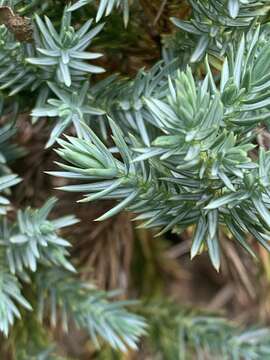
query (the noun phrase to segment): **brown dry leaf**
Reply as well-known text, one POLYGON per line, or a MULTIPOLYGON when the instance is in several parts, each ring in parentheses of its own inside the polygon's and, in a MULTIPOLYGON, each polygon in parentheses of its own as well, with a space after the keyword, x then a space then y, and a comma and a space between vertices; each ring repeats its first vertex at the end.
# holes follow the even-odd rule
POLYGON ((9 30, 13 33, 16 39, 20 42, 30 42, 32 41, 33 33, 33 29, 30 18, 20 16, 14 13, 12 9, 10 7, 6 6, 0 6, 0 24, 2 25, 6 25, 9 30))

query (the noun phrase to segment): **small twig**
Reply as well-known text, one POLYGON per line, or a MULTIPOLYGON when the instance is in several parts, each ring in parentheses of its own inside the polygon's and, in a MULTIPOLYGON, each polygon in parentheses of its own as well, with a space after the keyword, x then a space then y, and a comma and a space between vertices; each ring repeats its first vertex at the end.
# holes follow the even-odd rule
POLYGON ((191 241, 189 240, 187 240, 183 242, 175 246, 174 246, 167 251, 167 256, 172 259, 175 259, 187 254, 188 253, 189 253, 191 245, 191 241))
POLYGON ((156 25, 159 19, 160 18, 165 7, 167 2, 167 0, 163 0, 163 1, 156 16, 154 20, 153 25, 156 25))
POLYGON ((226 305, 232 298, 234 294, 234 289, 232 285, 230 284, 228 284, 221 289, 213 299, 207 307, 210 310, 218 310, 226 305))

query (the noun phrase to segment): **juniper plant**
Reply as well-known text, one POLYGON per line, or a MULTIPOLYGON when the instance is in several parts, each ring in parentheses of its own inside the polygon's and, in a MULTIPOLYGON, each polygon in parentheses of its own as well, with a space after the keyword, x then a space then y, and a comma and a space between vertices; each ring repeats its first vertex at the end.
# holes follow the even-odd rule
POLYGON ((255 151, 254 139, 259 125, 267 125, 269 113, 267 107, 269 101, 267 97, 268 81, 263 71, 270 49, 268 44, 260 40, 260 27, 243 37, 237 49, 231 48, 223 64, 218 84, 206 59, 205 66, 207 74, 204 80, 194 78, 190 68, 170 74, 163 91, 156 96, 145 94, 141 98, 145 111, 142 116, 147 134, 147 126, 156 128, 155 132, 145 137, 151 144, 144 146, 142 140, 137 136, 122 132, 116 123, 117 118, 109 119, 116 148, 121 156, 121 160, 112 154, 91 130, 82 125, 84 132, 82 139, 70 138, 58 141, 62 148, 56 152, 72 165, 59 164, 68 172, 57 172, 52 175, 88 179, 92 182, 78 185, 64 186, 63 190, 82 192, 86 194, 83 202, 96 200, 102 198, 116 198, 122 201, 98 220, 103 220, 126 208, 139 213, 138 220, 144 220, 145 227, 162 227, 160 234, 176 228, 180 231, 191 225, 196 225, 190 257, 197 255, 205 246, 208 250, 211 260, 216 269, 220 268, 219 227, 225 225, 239 243, 254 255, 245 238, 245 233, 250 233, 264 246, 269 249, 268 243, 270 220, 268 190, 268 175, 269 152, 261 148, 255 151))
MULTIPOLYGON (((105 341, 113 348, 122 352, 138 348, 139 339, 147 332, 144 317, 129 312, 130 301, 111 300, 117 293, 102 291, 79 278, 69 254, 70 242, 62 238, 61 229, 77 223, 77 217, 70 215, 54 219, 49 216, 57 200, 50 197, 40 209, 30 207, 20 210, 8 200, 12 187, 23 180, 12 172, 10 162, 25 154, 23 148, 9 144, 10 137, 16 132, 16 119, 25 111, 32 114, 32 123, 49 120, 54 123, 45 148, 58 144, 54 149, 62 160, 57 162, 58 170, 47 172, 66 182, 59 190, 83 193, 80 204, 109 198, 115 201, 113 207, 96 220, 103 221, 126 209, 134 214, 139 226, 156 229, 157 236, 172 231, 180 233, 189 227, 193 232, 191 258, 207 250, 213 265, 219 271, 221 263, 220 233, 224 231, 255 258, 256 254, 247 234, 251 234, 257 242, 269 251, 270 221, 270 151, 256 141, 258 134, 269 127, 270 85, 269 5, 267 0, 189 1, 190 12, 186 19, 172 18, 175 29, 158 62, 149 69, 141 69, 133 78, 104 74, 106 66, 106 45, 101 52, 96 50, 97 40, 102 44, 104 21, 108 21, 114 9, 121 9, 124 20, 123 33, 128 25, 130 4, 141 10, 141 2, 124 0, 79 0, 64 5, 60 2, 2 0, 0 4, 0 66, 1 114, 0 145, 0 330, 6 337, 10 334, 17 350, 15 359, 58 358, 57 351, 38 339, 34 342, 25 326, 25 338, 30 338, 29 347, 19 351, 20 336, 12 335, 28 315, 38 335, 42 333, 41 321, 49 318, 52 326, 60 322, 65 331, 75 324, 79 329, 84 329, 96 346, 105 341), (184 48, 186 55, 178 58, 184 48)), ((195 350, 210 354, 222 354, 223 358, 252 359, 269 356, 269 332, 265 329, 244 332, 233 324, 215 317, 182 313, 178 308, 160 307, 160 318, 165 315, 164 328, 154 316, 155 304, 150 302, 151 311, 140 311, 150 322, 149 331, 162 344, 155 355, 173 359, 193 356, 195 350), (167 320, 171 322, 169 347, 163 344, 169 339, 163 332, 167 320)))

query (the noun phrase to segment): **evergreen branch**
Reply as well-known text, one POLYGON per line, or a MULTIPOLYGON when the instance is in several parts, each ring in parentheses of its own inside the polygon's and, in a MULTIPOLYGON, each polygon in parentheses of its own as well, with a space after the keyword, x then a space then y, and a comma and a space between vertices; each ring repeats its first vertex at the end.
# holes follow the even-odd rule
POLYGON ((33 46, 30 44, 23 44, 15 41, 13 36, 4 25, 0 25, 0 67, 1 71, 0 82, 0 90, 8 90, 10 96, 17 94, 23 90, 30 89, 34 90, 38 87, 42 78, 42 75, 37 73, 33 67, 26 63, 26 58, 30 56, 33 52, 33 46))
MULTIPOLYGON (((122 351, 126 351, 128 347, 135 349, 139 338, 144 332, 145 324, 142 318, 134 315, 125 310, 124 306, 131 302, 118 302, 110 303, 107 299, 115 294, 99 291, 71 276, 64 269, 74 271, 73 267, 66 258, 67 253, 65 249, 70 244, 57 235, 57 230, 73 224, 78 221, 73 217, 68 216, 54 220, 48 221, 47 217, 56 201, 53 197, 40 209, 36 210, 28 208, 24 211, 18 211, 18 222, 9 227, 3 218, 1 232, 1 251, 3 263, 1 275, 0 300, 0 319, 1 329, 7 336, 9 328, 14 322, 14 317, 20 317, 20 312, 15 304, 16 302, 30 310, 30 305, 21 294, 19 282, 17 277, 29 282, 30 278, 26 270, 30 270, 36 273, 31 282, 36 286, 39 307, 39 315, 42 320, 49 310, 52 325, 56 325, 56 308, 60 307, 64 327, 67 331, 69 316, 73 319, 78 327, 87 330, 94 342, 98 344, 97 337, 101 337, 114 347, 122 351), (36 272, 38 263, 46 267, 40 267, 36 272)), ((39 355, 49 356, 50 352, 45 352, 39 355)))
POLYGON ((146 146, 150 146, 151 142, 159 130, 153 127, 154 120, 151 113, 145 105, 144 98, 153 96, 159 98, 166 96, 167 90, 167 77, 173 75, 178 67, 178 61, 175 60, 167 64, 163 62, 159 62, 153 66, 150 70, 146 71, 142 69, 139 71, 135 78, 125 82, 112 82, 109 87, 105 82, 104 87, 98 83, 92 90, 93 96, 99 99, 98 95, 103 91, 103 95, 100 101, 103 99, 109 99, 110 103, 106 102, 108 108, 107 111, 111 116, 121 122, 121 127, 126 133, 135 131, 146 146), (102 89, 106 86, 106 92, 102 89))
POLYGON ((103 23, 90 30, 92 20, 87 21, 77 32, 71 25, 71 14, 66 7, 63 13, 60 32, 58 33, 50 19, 45 16, 44 21, 36 14, 35 21, 37 29, 35 33, 35 42, 27 44, 19 43, 14 40, 14 35, 12 35, 5 25, 0 25, 0 57, 1 65, 0 90, 8 90, 10 96, 18 93, 27 89, 33 91, 41 88, 44 83, 48 80, 54 80, 56 75, 59 83, 64 83, 67 87, 71 86, 71 80, 74 84, 90 73, 100 73, 105 70, 100 67, 86 63, 85 60, 96 59, 102 56, 102 54, 89 52, 84 50, 90 45, 92 39, 103 29, 103 23))
MULTIPOLYGON (((16 130, 12 124, 8 124, 0 127, 0 191, 3 195, 0 196, 0 215, 5 215, 7 211, 8 207, 10 203, 6 197, 10 192, 10 188, 14 186, 20 182, 22 179, 15 174, 13 174, 7 163, 15 158, 19 157, 23 154, 23 150, 16 146, 10 145, 9 141, 16 131, 16 130)), ((0 108, 3 116, 4 112, 4 106, 3 101, 1 105, 0 103, 0 108)))
POLYGON ((112 297, 115 293, 107 293, 100 291, 85 283, 79 281, 67 273, 60 270, 58 272, 56 269, 37 273, 37 281, 39 300, 39 316, 43 319, 45 303, 50 306, 51 320, 52 325, 55 325, 57 321, 57 308, 60 308, 63 326, 66 331, 68 328, 68 317, 70 316, 78 327, 86 330, 94 342, 98 345, 98 336, 107 342, 114 348, 125 351, 129 348, 136 349, 138 340, 141 335, 145 333, 145 324, 143 318, 129 313, 123 306, 131 304, 133 302, 125 301, 108 302, 108 299, 112 297))
POLYGON ((270 353, 270 331, 266 328, 253 328, 245 329, 221 317, 203 312, 190 309, 182 309, 176 304, 164 301, 163 302, 146 304, 143 310, 143 312, 149 322, 149 341, 150 349, 158 356, 166 357, 166 359, 180 360, 197 359, 233 359, 238 360, 242 359, 251 360, 268 357, 270 353))
POLYGON ((220 266, 219 234, 219 225, 225 225, 240 244, 254 256, 253 252, 245 239, 245 233, 251 233, 261 245, 270 250, 267 240, 270 234, 269 183, 268 171, 270 159, 270 153, 260 149, 259 161, 250 157, 250 152, 254 147, 252 139, 258 123, 265 121, 266 117, 268 102, 261 99, 269 85, 267 79, 261 75, 262 67, 269 53, 269 45, 260 46, 259 37, 258 29, 247 47, 244 36, 235 55, 230 57, 230 64, 225 60, 221 74, 220 89, 215 85, 214 79, 207 62, 208 74, 202 83, 195 80, 190 69, 185 72, 177 72, 167 83, 167 95, 162 99, 151 96, 143 100, 152 114, 153 124, 164 133, 154 140, 151 147, 144 147, 133 137, 127 139, 113 121, 110 121, 115 144, 122 158, 122 163, 112 155, 89 128, 83 135, 85 140, 69 138, 69 142, 59 141, 63 149, 56 152, 74 166, 60 165, 68 172, 58 172, 53 175, 85 180, 98 180, 98 182, 64 187, 63 190, 85 192, 87 197, 82 201, 91 201, 103 198, 115 198, 122 201, 97 220, 103 220, 126 208, 142 214, 136 219, 147 219, 145 226, 163 227, 162 233, 176 227, 182 229, 190 225, 197 225, 194 233, 191 257, 196 255, 207 246, 212 263, 217 270, 220 266), (230 91, 239 92, 238 96, 228 96, 230 91), (249 86, 246 86, 246 74, 250 74, 249 86), (242 121, 241 133, 236 121, 242 121), (135 159, 135 151, 141 153, 135 159), (257 87, 258 81, 262 87, 257 87))
POLYGON ((190 61, 195 62, 200 61, 207 52, 215 56, 223 55, 231 42, 236 41, 242 33, 247 32, 253 22, 261 22, 263 17, 268 13, 270 8, 268 2, 263 0, 262 1, 252 0, 245 1, 237 0, 228 0, 226 7, 221 1, 209 0, 189 0, 192 10, 192 15, 189 21, 172 18, 173 23, 188 35, 194 49, 191 56, 190 61))
POLYGON ((8 272, 5 265, 5 260, 2 250, 0 256, 0 264, 1 268, 0 277, 0 331, 4 333, 5 336, 7 336, 9 331, 9 327, 13 325, 16 318, 20 318, 20 313, 18 307, 19 304, 28 310, 32 310, 31 306, 21 293, 21 286, 16 277, 8 272))
POLYGON ((60 32, 58 33, 49 18, 45 16, 44 21, 36 14, 36 22, 38 30, 40 36, 36 35, 36 49, 39 56, 27 58, 27 62, 43 69, 50 73, 49 78, 53 79, 55 74, 59 83, 64 83, 67 87, 71 86, 72 81, 81 80, 87 73, 100 73, 104 71, 101 67, 88 64, 84 60, 96 59, 102 56, 102 54, 89 52, 84 50, 90 45, 92 40, 101 30, 104 24, 101 24, 90 30, 92 20, 88 20, 77 32, 71 25, 71 13, 65 8, 62 18, 60 32))
MULTIPOLYGON (((182 30, 177 47, 185 51, 179 62, 169 43, 168 53, 163 52, 166 64, 158 63, 149 71, 141 70, 134 79, 124 79, 113 76, 89 87, 89 74, 99 74, 105 69, 88 62, 102 57, 101 53, 86 51, 103 27, 103 23, 92 28, 93 19, 83 23, 82 19, 94 16, 97 22, 117 9, 123 10, 124 22, 127 27, 131 0, 101 0, 89 10, 97 9, 97 14, 88 15, 86 8, 81 9, 72 26, 71 19, 74 11, 94 1, 80 0, 65 6, 58 2, 34 0, 0 0, 0 53, 0 88, 5 96, 37 91, 36 106, 32 112, 33 120, 46 116, 57 120, 46 147, 58 142, 61 146, 56 151, 67 163, 58 165, 63 169, 50 174, 80 182, 60 188, 67 191, 84 193, 83 202, 110 199, 117 200, 116 205, 97 220, 104 220, 125 209, 135 213, 142 226, 160 228, 160 234, 171 230, 179 232, 191 226, 194 230, 191 252, 191 258, 207 248, 214 268, 219 269, 221 256, 219 232, 221 227, 226 227, 238 243, 253 256, 256 256, 245 235, 252 234, 259 244, 270 250, 270 152, 253 144, 259 128, 269 126, 270 65, 269 26, 267 22, 270 6, 268 0, 189 0, 193 12, 188 20, 172 19, 173 23, 182 30), (32 15, 35 28, 34 42, 26 44, 15 40, 24 38, 18 32, 23 20, 32 32, 30 19, 22 17, 23 13, 32 15), (77 137, 59 138, 70 125, 74 127, 77 137), (187 62, 198 62, 205 57, 205 64, 186 68, 187 62), (211 70, 206 53, 215 65, 215 71, 211 70), (111 132, 115 147, 111 148, 108 136, 111 132), (19 21, 12 24, 6 14, 19 21), (106 145, 99 138, 100 133, 106 145)), ((54 326, 60 316, 65 331, 72 320, 79 329, 85 329, 97 345, 99 337, 116 350, 136 349, 139 337, 145 333, 145 320, 124 309, 129 302, 109 301, 114 294, 101 291, 81 281, 68 271, 75 270, 69 261, 67 247, 71 245, 59 235, 60 228, 77 223, 76 217, 70 216, 48 221, 48 216, 55 203, 55 199, 49 199, 41 209, 18 211, 17 220, 11 223, 7 220, 6 213, 9 202, 5 196, 10 187, 21 181, 9 168, 8 162, 17 157, 20 151, 6 142, 14 132, 13 126, 7 125, 0 128, 0 189, 4 194, 0 200, 0 331, 7 335, 16 318, 32 308, 21 292, 22 282, 28 282, 26 293, 37 297, 40 320, 49 315, 54 326)), ((270 357, 270 335, 267 329, 246 330, 214 315, 184 310, 175 305, 164 302, 145 306, 143 311, 150 320, 150 330, 155 347, 154 356, 172 359, 194 358, 195 354, 218 359, 254 359, 270 357)), ((39 359, 59 359, 48 339, 45 352, 41 329, 30 321, 29 326, 37 336, 15 353, 18 360, 39 359)), ((108 29, 109 38, 126 39, 118 28, 108 29)), ((15 102, 12 112, 16 115, 18 106, 15 102)), ((21 95, 20 103, 30 106, 21 95)), ((112 41, 109 46, 112 50, 118 42, 112 41)), ((19 325, 26 330, 25 319, 19 325)))
POLYGON ((111 119, 111 124, 114 135, 114 139, 117 147, 120 151, 123 161, 119 160, 115 157, 109 151, 90 129, 84 126, 84 139, 80 139, 67 137, 69 141, 58 140, 63 149, 56 150, 58 154, 70 162, 74 166, 70 166, 63 164, 59 164, 65 171, 48 173, 57 176, 86 180, 97 180, 97 183, 89 183, 78 185, 70 185, 59 188, 62 190, 80 192, 86 192, 85 198, 80 201, 83 202, 92 201, 100 198, 107 199, 125 199, 97 220, 103 220, 114 215, 126 207, 131 208, 135 211, 142 212, 149 208, 149 213, 156 211, 157 213, 165 211, 170 214, 175 209, 170 209, 171 205, 167 202, 169 193, 168 189, 172 188, 173 193, 174 184, 168 184, 164 185, 162 181, 159 181, 159 175, 165 175, 169 173, 156 165, 154 160, 152 169, 146 167, 142 164, 132 162, 132 153, 124 141, 122 132, 111 119))
POLYGON ((88 82, 85 82, 80 90, 60 89, 55 83, 48 83, 50 89, 57 95, 58 99, 47 99, 48 105, 41 107, 37 107, 32 111, 32 115, 35 119, 46 116, 51 117, 57 117, 58 120, 51 133, 50 138, 46 145, 48 147, 54 144, 54 143, 66 128, 73 124, 78 136, 80 136, 82 131, 80 126, 81 122, 90 122, 91 117, 104 114, 104 111, 89 105, 90 101, 91 101, 87 95, 89 87, 88 82))
POLYGON ((66 128, 73 124, 78 137, 82 135, 81 122, 90 125, 92 129, 100 130, 101 135, 104 139, 108 139, 108 131, 104 114, 110 114, 121 121, 121 127, 125 129, 125 132, 134 131, 139 134, 145 144, 149 145, 157 131, 151 124, 155 122, 142 99, 151 96, 163 97, 167 90, 167 76, 173 74, 176 70, 177 66, 177 62, 175 61, 166 65, 162 62, 157 63, 149 71, 141 70, 134 80, 121 79, 117 76, 112 76, 89 87, 89 83, 86 81, 80 89, 74 88, 62 88, 53 82, 48 82, 48 86, 57 97, 57 99, 51 98, 47 100, 47 104, 41 104, 33 109, 32 115, 36 121, 40 117, 48 117, 57 118, 57 122, 51 133, 51 135, 46 147, 52 146, 66 128), (148 121, 147 127, 144 118, 148 121))
POLYGON ((72 225, 79 221, 73 216, 68 216, 54 220, 48 220, 47 217, 52 209, 56 202, 56 198, 51 198, 46 202, 42 208, 34 210, 28 207, 25 211, 19 210, 17 214, 17 222, 10 225, 6 219, 2 219, 0 226, 0 234, 1 244, 4 248, 9 269, 12 274, 19 274, 28 269, 32 271, 36 271, 38 262, 44 264, 49 265, 62 266, 71 271, 76 271, 67 259, 68 253, 66 247, 70 246, 69 242, 61 238, 58 234, 58 230, 64 227, 72 225))
POLYGON ((16 303, 24 307, 28 310, 32 309, 27 300, 22 296, 20 280, 23 279, 29 281, 28 275, 24 270, 28 268, 36 272, 37 262, 38 261, 46 265, 60 265, 69 270, 74 271, 73 267, 65 257, 68 253, 64 248, 70 244, 65 240, 56 235, 56 231, 61 228, 75 223, 77 220, 73 217, 66 217, 51 221, 46 220, 48 215, 54 205, 56 200, 52 198, 39 210, 34 211, 29 208, 24 211, 18 211, 18 223, 9 226, 5 217, 0 218, 0 263, 1 267, 0 286, 0 331, 7 336, 9 331, 9 327, 13 325, 15 318, 20 318, 21 316, 16 303))

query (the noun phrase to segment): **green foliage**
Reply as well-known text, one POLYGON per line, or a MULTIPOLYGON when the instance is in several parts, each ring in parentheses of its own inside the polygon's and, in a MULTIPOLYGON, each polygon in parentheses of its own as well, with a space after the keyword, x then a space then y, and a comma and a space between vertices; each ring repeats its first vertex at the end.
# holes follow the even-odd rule
POLYGON ((67 127, 73 124, 79 137, 81 133, 81 123, 91 119, 91 115, 101 115, 105 112, 87 104, 92 100, 88 98, 87 93, 89 86, 88 82, 85 82, 81 89, 72 91, 68 89, 62 89, 53 83, 48 83, 49 87, 58 97, 58 99, 48 99, 48 105, 35 108, 32 112, 32 116, 36 118, 44 116, 51 117, 58 117, 59 119, 51 133, 50 138, 46 145, 46 147, 53 145, 55 141, 67 127))
MULTIPOLYGON (((39 209, 28 208, 17 211, 17 219, 12 222, 5 216, 0 217, 0 246, 1 264, 0 309, 0 330, 7 336, 16 318, 20 318, 23 306, 26 310, 36 310, 35 302, 38 301, 38 309, 41 319, 50 314, 52 325, 56 325, 56 309, 61 307, 62 322, 66 330, 70 317, 78 327, 86 330, 97 345, 99 337, 108 342, 113 347, 125 351, 129 348, 136 348, 139 337, 144 333, 145 324, 142 318, 130 313, 123 307, 130 302, 109 301, 114 294, 102 292, 70 275, 67 271, 75 272, 74 268, 68 259, 69 254, 67 249, 71 244, 60 236, 60 229, 75 224, 78 220, 73 216, 66 216, 50 221, 48 217, 57 199, 51 198, 39 209), (22 293, 21 288, 31 295, 30 303, 22 293)), ((1 80, 1 90, 8 90, 10 97, 24 90, 39 90, 36 109, 33 113, 34 121, 41 116, 48 115, 60 118, 47 145, 52 145, 66 127, 73 123, 80 136, 80 122, 91 115, 100 116, 105 112, 88 105, 88 85, 86 81, 80 90, 80 85, 88 73, 100 73, 102 68, 88 64, 86 60, 99 58, 101 54, 91 53, 84 51, 96 34, 103 28, 102 24, 90 30, 91 20, 87 21, 78 31, 71 26, 71 7, 65 7, 59 33, 46 15, 43 21, 36 13, 35 20, 37 26, 34 43, 24 44, 15 41, 14 36, 3 24, 1 28, 2 45, 1 62, 2 69, 1 80), (43 108, 50 91, 60 98, 48 100, 48 108, 43 108), (49 83, 47 88, 47 80, 55 80, 49 83)), ((9 137, 14 134, 14 130, 9 124, 1 128, 0 137, 0 163, 1 167, 0 190, 5 193, 10 187, 16 185, 20 180, 17 176, 12 174, 6 163, 19 155, 18 149, 6 143, 9 137)), ((17 353, 17 359, 36 358, 49 359, 58 358, 51 346, 45 348, 34 341, 33 347, 25 348, 25 352, 17 353)), ((28 6, 39 6, 38 1, 27 5, 16 2, 1 4, 20 9, 22 14, 27 12, 28 6)), ((1 214, 6 215, 6 207, 9 203, 5 196, 1 196, 1 214)))
POLYGON ((129 301, 110 302, 107 300, 116 294, 99 291, 88 284, 79 281, 68 273, 54 269, 47 271, 37 273, 37 283, 39 298, 39 315, 41 319, 44 315, 44 306, 50 306, 51 322, 55 327, 57 320, 56 308, 61 308, 61 315, 63 327, 66 331, 68 328, 68 316, 70 315, 78 328, 85 328, 94 342, 98 345, 98 336, 104 339, 114 348, 126 352, 127 348, 136 349, 138 340, 141 335, 145 333, 145 324, 143 318, 130 313, 122 307, 133 303, 129 301))
MULTIPOLYGON (((176 227, 180 230, 197 223, 194 234, 191 257, 197 255, 203 247, 207 247, 212 262, 216 269, 220 268, 219 225, 225 225, 240 244, 253 255, 255 255, 245 239, 245 233, 250 233, 264 246, 269 249, 268 241, 270 227, 268 166, 270 159, 270 153, 261 148, 257 159, 250 155, 254 147, 253 140, 258 124, 266 122, 269 115, 267 108, 269 102, 267 91, 269 87, 268 75, 263 75, 270 49, 268 43, 264 43, 264 33, 261 41, 259 28, 242 38, 238 50, 231 49, 221 71, 220 83, 218 87, 207 63, 208 73, 203 82, 195 79, 189 67, 185 72, 173 72, 166 83, 166 89, 157 96, 148 91, 142 99, 147 109, 141 116, 145 127, 154 125, 162 134, 154 138, 151 146, 142 146, 140 140, 130 135, 125 137, 114 121, 110 120, 114 141, 122 161, 112 155, 91 130, 86 128, 82 139, 68 138, 69 142, 58 140, 63 149, 57 151, 59 155, 72 164, 72 166, 60 164, 67 172, 54 172, 53 175, 84 180, 96 180, 97 182, 78 185, 64 186, 63 190, 82 192, 86 194, 82 202, 111 198, 122 201, 97 220, 104 220, 125 208, 140 213, 138 220, 146 220, 144 227, 163 227, 161 234, 176 227)), ((147 131, 141 128, 142 138, 148 143, 147 131)))
POLYGON ((45 16, 44 21, 37 14, 35 17, 35 23, 36 27, 34 43, 20 43, 15 41, 14 37, 3 24, 0 27, 0 55, 1 63, 0 90, 8 90, 10 96, 27 89, 33 91, 41 87, 47 80, 55 80, 56 75, 58 83, 63 83, 70 88, 71 81, 76 82, 81 81, 89 73, 100 73, 104 71, 101 67, 88 64, 86 60, 100 58, 102 54, 84 51, 90 44, 93 38, 99 33, 103 26, 103 23, 91 29, 92 20, 88 20, 77 32, 71 25, 71 13, 68 8, 64 8, 59 34, 49 18, 45 16))
MULTIPOLYGON (((256 256, 247 238, 248 233, 269 251, 270 221, 270 151, 255 143, 258 130, 269 126, 270 67, 269 62, 270 49, 268 15, 270 7, 267 0, 188 1, 192 8, 190 19, 171 19, 181 31, 179 41, 166 43, 162 59, 148 70, 142 69, 131 79, 115 75, 99 78, 105 69, 91 62, 101 58, 101 53, 88 50, 105 25, 98 22, 119 8, 123 13, 124 23, 127 27, 131 0, 81 0, 64 5, 59 1, 32 1, 2 0, 0 4, 9 14, 0 27, 0 69, 1 113, 4 125, 0 129, 0 329, 6 337, 11 331, 12 345, 23 350, 16 352, 15 359, 58 359, 57 349, 50 345, 52 338, 41 340, 49 317, 52 327, 60 322, 66 332, 73 325, 87 332, 95 345, 106 342, 114 349, 121 352, 137 348, 140 337, 147 332, 143 317, 130 313, 126 308, 132 301, 110 301, 118 293, 101 291, 74 275, 75 270, 69 257, 70 242, 61 237, 61 229, 78 222, 73 215, 51 220, 49 216, 57 200, 51 197, 40 209, 27 208, 7 213, 11 206, 6 196, 21 179, 12 172, 8 163, 22 155, 23 151, 8 141, 15 132, 14 124, 18 112, 31 111, 33 123, 49 118, 54 124, 46 146, 60 145, 56 152, 65 162, 57 163, 60 169, 49 174, 72 181, 59 189, 83 194, 82 203, 104 199, 116 200, 116 204, 96 220, 105 220, 126 209, 136 214, 136 218, 144 228, 157 228, 160 234, 170 231, 181 232, 191 226, 194 230, 191 251, 191 258, 207 249, 214 268, 219 270, 221 261, 220 231, 225 228, 252 256, 256 256), (18 25, 31 21, 34 30, 33 42, 18 42, 18 25), (30 332, 36 330, 36 337, 29 342, 30 332), (98 10, 89 18, 87 9, 98 10), (177 54, 183 50, 186 54, 178 60, 177 54), (45 325, 36 323, 36 313, 45 325), (28 329, 23 323, 29 317, 28 329), (30 21, 20 15, 32 16, 30 21), (67 130, 69 135, 61 138, 67 130)), ((264 329, 247 331, 215 316, 182 310, 167 303, 151 304, 141 312, 149 319, 150 341, 156 358, 189 359, 196 355, 230 359, 255 359, 270 357, 269 332, 264 329)), ((125 31, 122 26, 120 35, 118 28, 112 35, 121 37, 125 31)), ((101 41, 97 47, 106 50, 101 41)), ((157 15, 162 15, 164 2, 157 15)), ((114 353, 105 349, 103 355, 114 353)), ((114 38, 108 46, 114 48, 114 38)))
POLYGON ((269 329, 244 329, 218 316, 190 309, 181 308, 170 302, 165 301, 145 305, 144 314, 148 319, 149 323, 149 338, 151 349, 154 349, 154 356, 170 360, 207 359, 233 359, 238 360, 242 359, 251 360, 255 359, 268 358, 270 353, 270 336, 269 329))
POLYGON ((30 44, 26 44, 20 43, 14 40, 14 36, 7 29, 4 25, 0 25, 0 66, 1 70, 0 83, 0 90, 8 91, 10 96, 14 95, 23 90, 27 88, 35 89, 38 85, 40 83, 41 77, 36 73, 34 69, 26 64, 26 58, 33 53, 33 49, 30 44))
POLYGON ((1 268, 0 285, 1 283, 0 290, 0 331, 4 333, 7 337, 9 331, 9 327, 14 323, 16 317, 20 318, 19 310, 17 304, 19 304, 29 310, 32 310, 32 308, 28 301, 24 298, 21 292, 21 287, 17 279, 14 275, 9 274, 6 270, 1 257, 1 268))
MULTIPOLYGON (((149 323, 148 334, 143 343, 144 355, 152 359, 185 360, 202 359, 225 360, 236 359, 252 360, 264 358, 268 359, 270 352, 270 333, 268 328, 246 328, 238 325, 225 319, 219 315, 197 309, 197 310, 175 304, 174 302, 160 298, 143 303, 140 310, 149 323)), ((125 358, 120 354, 107 347, 105 347, 92 358, 99 360, 107 360, 105 359, 120 360, 125 358)))
POLYGON ((51 22, 49 18, 45 17, 45 22, 38 16, 36 16, 36 22, 40 35, 41 36, 36 38, 36 49, 40 56, 27 58, 27 62, 36 65, 49 72, 49 78, 56 76, 59 83, 64 83, 67 87, 71 87, 72 77, 74 82, 80 80, 88 73, 100 73, 105 71, 100 67, 89 64, 82 60, 97 59, 103 54, 87 52, 84 51, 89 45, 94 36, 102 29, 103 25, 99 25, 91 30, 89 30, 92 23, 92 20, 87 21, 79 30, 75 31, 74 27, 71 26, 71 12, 65 9, 62 19, 60 32, 58 33, 51 22))
POLYGON ((40 320, 49 313, 52 325, 56 326, 56 309, 61 306, 61 315, 64 328, 66 331, 69 317, 71 317, 79 328, 85 328, 97 344, 97 336, 101 337, 114 347, 126 351, 128 346, 135 349, 139 336, 144 333, 145 325, 143 319, 126 311, 123 306, 130 302, 114 302, 110 303, 107 299, 111 297, 110 293, 101 292, 91 286, 72 277, 66 270, 74 272, 74 268, 67 258, 68 253, 66 247, 71 245, 67 241, 59 236, 58 232, 61 228, 75 224, 78 220, 72 216, 67 216, 53 220, 46 220, 57 200, 53 198, 47 201, 42 208, 34 210, 28 207, 25 211, 17 211, 17 222, 9 225, 4 217, 2 221, 0 235, 1 272, 0 303, 0 330, 7 336, 10 326, 14 324, 15 317, 20 317, 19 304, 31 311, 32 308, 28 301, 24 298, 20 290, 22 283, 32 281, 37 289, 36 297, 40 320), (36 272, 35 278, 30 277, 29 271, 36 272))
POLYGON ((33 271, 37 271, 37 262, 62 266, 71 271, 76 271, 66 258, 67 252, 66 247, 70 247, 70 243, 63 239, 58 234, 58 230, 65 227, 72 225, 79 221, 73 216, 67 216, 55 220, 49 221, 47 217, 58 199, 50 198, 41 209, 34 209, 28 208, 24 211, 18 210, 17 215, 17 222, 14 224, 7 224, 4 220, 0 230, 2 242, 6 249, 6 253, 11 273, 22 272, 26 269, 33 271))
MULTIPOLYGON (((10 203, 6 195, 10 194, 10 188, 18 184, 21 180, 17 175, 12 173, 11 169, 9 167, 7 163, 19 157, 24 153, 22 149, 16 146, 9 143, 10 138, 15 134, 16 130, 12 122, 8 124, 0 127, 0 191, 2 195, 0 197, 0 215, 5 215, 7 211, 8 206, 10 203)), ((6 114, 7 109, 4 108, 3 99, 1 99, 0 109, 2 116, 4 115, 11 116, 6 114)))
POLYGON ((21 294, 20 288, 22 279, 29 282, 29 276, 26 270, 37 271, 37 262, 47 265, 60 265, 69 270, 74 271, 73 267, 66 258, 67 252, 65 248, 69 243, 57 235, 57 230, 63 227, 71 225, 78 221, 72 216, 62 218, 52 221, 47 220, 48 215, 55 203, 55 199, 51 198, 40 210, 33 210, 29 208, 24 211, 18 211, 17 220, 14 224, 9 224, 6 218, 1 217, 0 235, 1 275, 1 297, 3 301, 0 301, 1 307, 1 315, 0 319, 1 329, 6 336, 8 334, 9 326, 14 323, 14 316, 20 317, 19 310, 14 303, 14 300, 25 307, 31 309, 30 305, 21 294))
POLYGON ((224 2, 212 0, 188 0, 192 7, 192 13, 191 17, 188 21, 175 18, 171 18, 173 23, 187 34, 188 39, 186 41, 193 49, 190 61, 195 62, 200 61, 204 56, 206 51, 215 56, 223 55, 231 42, 238 39, 240 34, 248 30, 253 22, 261 21, 263 16, 267 14, 270 8, 267 0, 258 1, 256 0, 230 0, 226 1, 227 7, 224 2))

